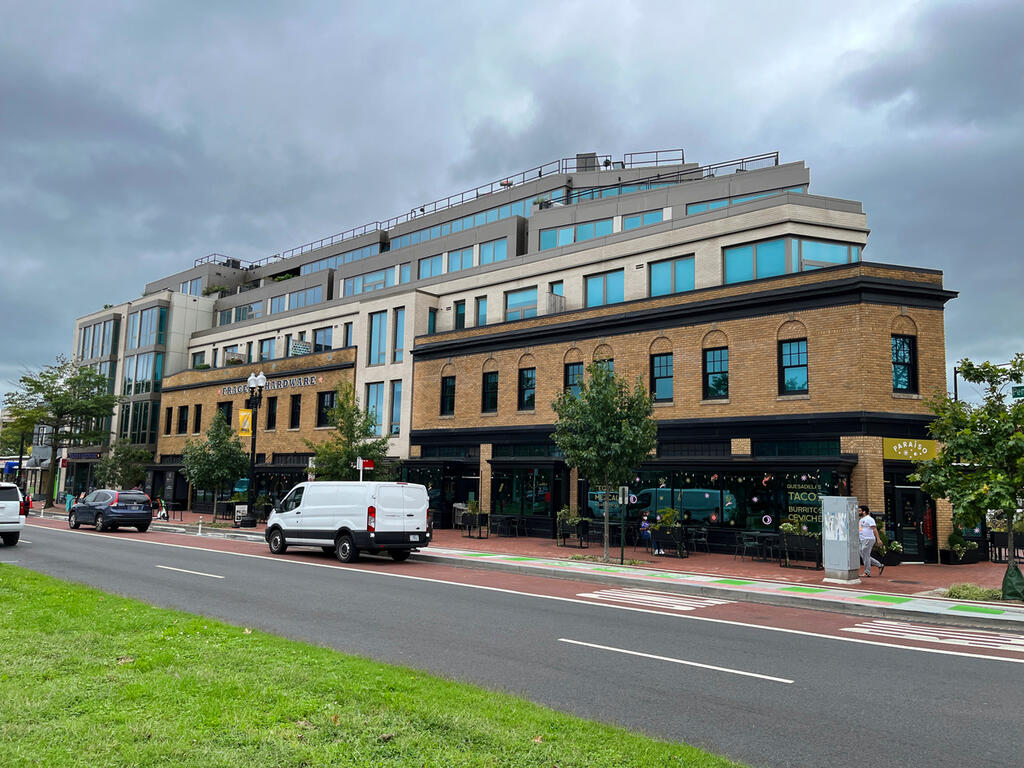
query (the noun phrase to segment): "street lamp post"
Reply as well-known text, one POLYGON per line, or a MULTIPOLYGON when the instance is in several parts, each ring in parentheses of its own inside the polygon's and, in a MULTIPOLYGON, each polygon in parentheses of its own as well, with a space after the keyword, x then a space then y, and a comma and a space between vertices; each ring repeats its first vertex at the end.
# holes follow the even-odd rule
POLYGON ((265 374, 261 370, 258 374, 251 373, 247 381, 249 396, 247 400, 247 407, 252 410, 251 433, 250 463, 248 490, 248 506, 246 515, 240 522, 241 527, 255 527, 257 520, 255 505, 255 480, 256 446, 258 412, 262 399, 262 393, 267 380, 265 374))

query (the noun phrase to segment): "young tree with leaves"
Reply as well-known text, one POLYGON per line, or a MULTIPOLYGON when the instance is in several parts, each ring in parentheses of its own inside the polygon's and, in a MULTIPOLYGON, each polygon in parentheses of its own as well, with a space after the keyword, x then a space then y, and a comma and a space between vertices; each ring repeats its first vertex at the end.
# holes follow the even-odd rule
POLYGON ((73 442, 84 444, 99 444, 109 439, 109 429, 105 420, 111 416, 119 398, 108 391, 110 382, 106 376, 86 367, 79 367, 74 361, 59 355, 54 363, 36 372, 27 372, 18 379, 19 389, 5 395, 5 409, 15 418, 51 428, 50 438, 52 447, 51 480, 47 483, 45 507, 53 504, 53 478, 59 464, 61 449, 73 442))
POLYGON ((965 359, 958 363, 959 373, 966 382, 981 385, 984 394, 982 402, 976 405, 953 399, 946 393, 928 403, 936 417, 929 427, 930 435, 941 443, 941 453, 934 459, 918 463, 915 477, 932 497, 949 499, 954 508, 954 522, 960 525, 979 525, 991 510, 1001 510, 1007 525, 1009 558, 1002 585, 1003 599, 1024 600, 1024 580, 1015 558, 1014 527, 1024 521, 1020 508, 1024 497, 1024 400, 1007 399, 1007 386, 1024 382, 1024 354, 1017 354, 1008 366, 998 366, 987 362, 975 364, 965 359))
POLYGON ((582 384, 577 395, 568 390, 561 393, 552 405, 558 416, 552 438, 565 457, 568 465, 577 468, 580 476, 604 491, 604 561, 609 561, 609 497, 619 485, 628 485, 634 476, 634 470, 656 447, 657 424, 653 418, 653 402, 639 379, 631 392, 626 381, 615 376, 600 360, 587 367, 589 380, 582 384))
POLYGON ((239 438, 228 424, 222 411, 217 410, 203 440, 187 440, 182 453, 183 475, 197 489, 214 491, 214 516, 216 516, 217 498, 221 490, 233 486, 237 480, 248 475, 250 458, 242 446, 239 438))
POLYGON ((327 412, 332 424, 336 425, 336 432, 322 442, 305 441, 314 454, 316 479, 342 481, 359 479, 359 470, 355 469, 356 457, 375 461, 374 478, 378 480, 386 478, 390 472, 381 464, 388 451, 389 441, 387 437, 377 435, 375 414, 361 409, 352 384, 343 381, 336 389, 336 405, 327 412))
POLYGON ((142 485, 146 478, 146 467, 153 459, 153 454, 147 450, 136 447, 126 440, 118 440, 113 445, 111 451, 94 466, 94 476, 98 484, 107 488, 128 489, 142 485))

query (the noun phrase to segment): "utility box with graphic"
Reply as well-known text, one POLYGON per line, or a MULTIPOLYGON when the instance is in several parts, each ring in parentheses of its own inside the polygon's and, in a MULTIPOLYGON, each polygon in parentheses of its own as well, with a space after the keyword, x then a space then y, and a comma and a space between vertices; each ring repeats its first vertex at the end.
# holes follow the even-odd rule
POLYGON ((859 557, 859 540, 858 501, 856 497, 842 496, 821 496, 823 560, 825 572, 825 581, 846 583, 858 581, 859 557))

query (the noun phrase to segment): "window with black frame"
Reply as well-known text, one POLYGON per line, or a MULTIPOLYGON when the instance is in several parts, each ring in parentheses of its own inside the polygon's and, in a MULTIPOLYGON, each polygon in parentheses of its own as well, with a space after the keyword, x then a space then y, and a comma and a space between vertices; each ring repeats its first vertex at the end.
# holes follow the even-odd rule
POLYGON ((575 397, 579 397, 584 376, 584 367, 582 361, 564 364, 564 377, 563 386, 565 391, 569 392, 575 397))
POLYGON ((482 383, 481 408, 482 413, 495 413, 498 409, 498 388, 499 374, 497 371, 483 372, 482 383))
POLYGON ((894 335, 891 338, 892 380, 894 393, 916 394, 918 390, 918 382, 916 336, 894 335))
POLYGON ((518 370, 518 399, 517 397, 518 410, 533 410, 535 406, 536 372, 536 368, 524 368, 518 370))
POLYGON ((778 346, 779 390, 779 395, 808 394, 808 356, 806 339, 793 339, 795 340, 780 341, 778 346))
POLYGON ((729 375, 728 370, 729 362, 728 347, 712 348, 703 350, 703 400, 720 399, 729 399, 729 375))
POLYGON ((440 415, 453 415, 455 407, 455 398, 456 380, 455 376, 445 376, 441 378, 440 399, 440 415))
POLYGON ((654 402, 671 402, 673 398, 673 355, 669 353, 650 355, 650 389, 654 402))
POLYGON ((332 426, 329 411, 335 407, 336 403, 336 391, 332 390, 324 392, 317 393, 317 406, 316 427, 327 427, 332 426))

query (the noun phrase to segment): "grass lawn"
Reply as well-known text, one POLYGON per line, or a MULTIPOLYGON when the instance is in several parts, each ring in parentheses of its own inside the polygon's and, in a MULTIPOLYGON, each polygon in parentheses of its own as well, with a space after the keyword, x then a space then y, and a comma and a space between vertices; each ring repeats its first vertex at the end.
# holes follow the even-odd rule
POLYGON ((251 766, 589 766, 729 766, 734 764, 690 747, 662 742, 562 714, 508 695, 494 693, 406 668, 391 666, 82 587, 13 566, 0 566, 0 766, 195 766, 205 768, 251 766))

